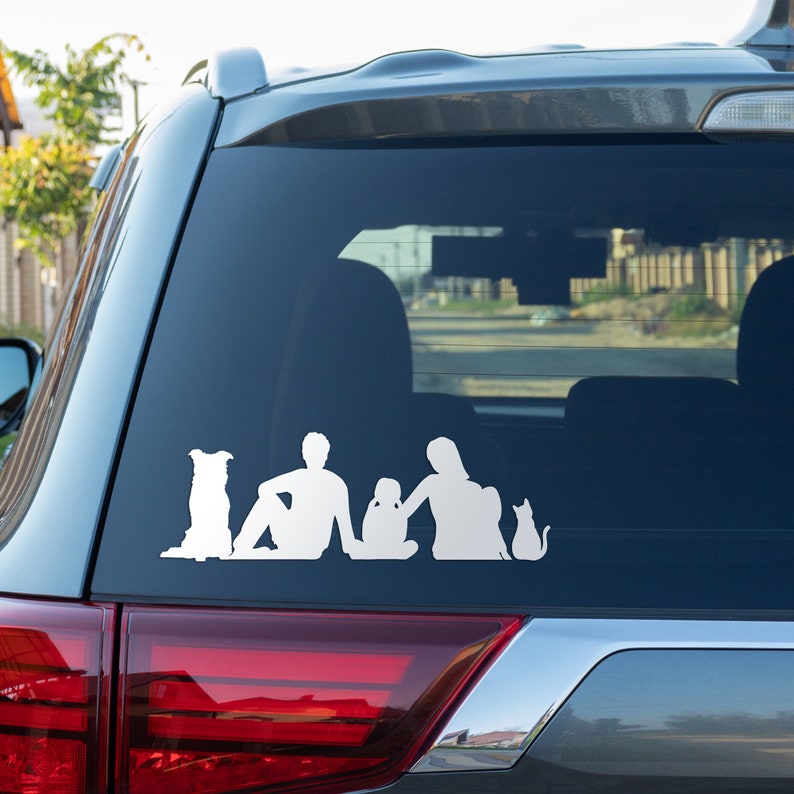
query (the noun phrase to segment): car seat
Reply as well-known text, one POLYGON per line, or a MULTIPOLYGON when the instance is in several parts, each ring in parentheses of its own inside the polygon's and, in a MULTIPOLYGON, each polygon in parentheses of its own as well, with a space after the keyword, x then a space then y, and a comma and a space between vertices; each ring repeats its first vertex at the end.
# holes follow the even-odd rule
POLYGON ((794 431, 794 306, 794 256, 788 256, 777 261, 762 271, 748 294, 741 318, 736 357, 737 378, 749 417, 756 432, 761 434, 767 444, 778 440, 788 448, 794 431))
POLYGON ((722 526, 740 519, 730 495, 739 478, 733 462, 742 437, 738 386, 730 380, 705 377, 596 376, 582 379, 571 388, 565 406, 564 435, 567 463, 557 481, 557 500, 566 507, 571 522, 609 526, 722 526))
POLYGON ((484 470, 498 472, 501 459, 497 449, 480 435, 475 414, 469 403, 451 395, 413 394, 413 371, 410 333, 401 297, 387 275, 374 266, 354 260, 341 259, 308 268, 299 290, 278 378, 271 436, 271 475, 299 467, 302 437, 309 431, 324 432, 331 444, 327 468, 343 477, 349 488, 354 525, 371 497, 377 479, 388 476, 401 482, 403 498, 430 470, 426 455, 427 442, 442 434, 455 440, 473 480, 484 470))

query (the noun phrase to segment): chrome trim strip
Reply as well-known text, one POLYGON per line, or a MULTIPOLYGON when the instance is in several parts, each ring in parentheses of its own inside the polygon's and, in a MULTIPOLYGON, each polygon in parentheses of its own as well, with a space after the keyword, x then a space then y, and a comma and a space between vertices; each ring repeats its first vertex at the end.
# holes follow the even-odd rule
POLYGON ((794 624, 785 622, 589 619, 533 619, 520 631, 446 723, 431 748, 412 768, 410 772, 428 772, 508 769, 513 766, 578 685, 599 662, 617 651, 644 649, 725 649, 750 650, 794 649, 794 624))

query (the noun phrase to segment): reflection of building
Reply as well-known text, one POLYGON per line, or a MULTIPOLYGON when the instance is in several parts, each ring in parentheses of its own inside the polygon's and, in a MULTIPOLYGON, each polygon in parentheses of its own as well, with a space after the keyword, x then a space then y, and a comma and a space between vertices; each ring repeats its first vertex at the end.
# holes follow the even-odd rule
POLYGON ((601 279, 572 279, 571 288, 574 300, 580 300, 583 294, 591 290, 610 291, 610 287, 623 287, 626 294, 643 295, 665 292, 704 295, 724 310, 740 308, 746 295, 760 272, 774 261, 794 252, 794 241, 786 240, 723 238, 691 246, 679 245, 665 245, 647 240, 645 232, 640 229, 613 229, 605 276, 601 279))
POLYGON ((483 734, 472 734, 467 730, 461 730, 444 736, 438 743, 438 747, 460 747, 471 748, 516 749, 521 747, 528 735, 526 731, 496 731, 483 734))
POLYGON ((3 145, 8 146, 11 142, 11 134, 13 130, 20 129, 21 125, 16 104, 8 77, 5 65, 1 53, 0 55, 0 123, 2 123, 3 145))

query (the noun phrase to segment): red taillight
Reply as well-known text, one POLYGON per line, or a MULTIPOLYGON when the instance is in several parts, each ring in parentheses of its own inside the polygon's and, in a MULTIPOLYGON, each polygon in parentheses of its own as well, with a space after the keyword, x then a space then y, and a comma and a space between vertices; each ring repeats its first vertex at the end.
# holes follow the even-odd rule
POLYGON ((128 780, 130 794, 168 794, 175 790, 219 792, 252 787, 266 791, 311 787, 324 792, 341 791, 353 784, 384 785, 409 766, 443 712, 504 640, 518 628, 519 619, 485 616, 432 616, 324 613, 260 613, 225 610, 139 608, 125 610, 122 658, 120 775, 128 780))
POLYGON ((103 671, 108 665, 110 632, 104 630, 113 625, 113 608, 95 605, 19 601, 12 599, 0 599, 0 791, 15 794, 83 794, 104 789, 107 767, 107 679, 103 671))

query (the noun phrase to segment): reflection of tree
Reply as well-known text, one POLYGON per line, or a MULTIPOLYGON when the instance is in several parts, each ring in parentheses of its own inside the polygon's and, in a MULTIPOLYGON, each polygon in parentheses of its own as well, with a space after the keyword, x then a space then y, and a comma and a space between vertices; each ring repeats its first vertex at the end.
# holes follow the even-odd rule
POLYGON ((665 719, 662 725, 623 722, 622 718, 613 716, 588 719, 578 716, 569 705, 563 709, 548 727, 544 734, 553 732, 561 736, 603 738, 631 732, 637 735, 674 738, 678 736, 725 736, 794 738, 794 711, 779 711, 773 716, 764 717, 743 712, 723 713, 697 713, 673 715, 665 719))
POLYGON ((618 718, 600 718, 591 723, 594 728, 599 732, 604 732, 615 733, 639 729, 644 726, 637 724, 627 724, 618 718))
POLYGON ((605 737, 628 732, 659 737, 670 736, 715 736, 770 737, 794 739, 794 711, 780 711, 773 716, 764 717, 744 712, 724 712, 720 714, 674 714, 664 720, 662 726, 625 722, 619 717, 601 717, 589 720, 578 716, 570 706, 566 705, 543 733, 564 733, 580 737, 605 737))
MULTIPOLYGON (((646 774, 651 763, 661 775, 680 777, 690 775, 724 777, 727 773, 751 777, 789 775, 791 768, 790 748, 794 742, 794 711, 779 712, 775 715, 763 716, 737 712, 671 715, 658 723, 630 724, 615 716, 595 717, 597 713, 604 714, 605 710, 601 709, 585 720, 566 707, 551 722, 531 746, 530 754, 535 760, 548 762, 582 772, 619 775, 646 774)), ((659 790, 671 791, 668 785, 659 790)))
POLYGON ((531 755, 536 759, 569 765, 582 771, 599 769, 602 773, 606 764, 613 764, 617 774, 634 764, 657 763, 667 765, 679 775, 684 764, 697 764, 701 774, 703 764, 712 764, 714 770, 723 769, 725 764, 744 765, 756 775, 758 769, 778 764, 788 765, 789 748, 794 739, 794 711, 781 711, 774 715, 762 716, 739 712, 729 713, 699 713, 672 715, 659 724, 631 724, 614 715, 587 719, 579 716, 569 707, 564 707, 532 744, 531 755))
POLYGON ((690 735, 695 734, 706 735, 783 737, 790 738, 794 737, 794 712, 786 712, 780 711, 775 716, 765 717, 739 712, 734 713, 674 715, 665 720, 665 726, 669 731, 682 735, 690 735))
POLYGON ((639 724, 626 723, 618 717, 605 717, 589 720, 577 716, 571 707, 567 706, 562 710, 549 727, 559 728, 561 733, 563 732, 582 737, 600 737, 613 736, 620 733, 624 734, 630 731, 643 730, 646 726, 639 724))

